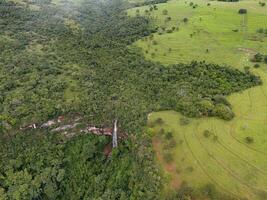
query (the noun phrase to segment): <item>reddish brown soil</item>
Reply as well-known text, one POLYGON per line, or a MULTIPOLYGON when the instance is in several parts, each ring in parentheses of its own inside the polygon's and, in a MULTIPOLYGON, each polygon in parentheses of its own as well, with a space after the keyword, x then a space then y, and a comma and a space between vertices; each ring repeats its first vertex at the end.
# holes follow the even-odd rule
POLYGON ((154 151, 156 152, 156 156, 159 162, 163 167, 166 173, 167 172, 170 176, 171 174, 170 186, 174 189, 179 189, 179 188, 181 185, 181 180, 179 176, 176 171, 176 168, 175 163, 171 162, 172 163, 166 163, 164 160, 162 155, 161 154, 161 141, 159 139, 155 138, 154 138, 152 142, 153 144, 154 151))
POLYGON ((112 143, 110 143, 106 145, 104 149, 104 155, 106 156, 110 156, 112 151, 112 143))

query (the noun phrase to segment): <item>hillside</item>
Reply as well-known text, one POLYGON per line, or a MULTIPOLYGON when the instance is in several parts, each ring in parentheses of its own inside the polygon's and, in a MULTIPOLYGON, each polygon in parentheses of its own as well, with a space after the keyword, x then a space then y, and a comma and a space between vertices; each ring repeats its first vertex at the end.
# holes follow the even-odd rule
POLYGON ((0 7, 0 161, 0 200, 59 199, 147 200, 188 199, 248 199, 263 200, 266 196, 266 180, 264 175, 266 166, 265 112, 266 71, 266 7, 251 1, 244 1, 231 5, 225 2, 209 2, 200 0, 193 3, 177 1, 142 1, 104 0, 56 1, 0 0, 0 7), (118 121, 118 147, 112 148, 113 121, 118 121), (238 14, 239 8, 246 8, 249 14, 238 14))
MULTIPOLYGON (((185 183, 200 189, 213 191, 215 187, 227 195, 237 198, 254 199, 252 200, 266 199, 266 168, 267 164, 266 155, 267 151, 266 136, 267 127, 266 120, 267 68, 264 62, 259 63, 253 61, 256 54, 267 54, 267 38, 260 30, 267 25, 267 8, 254 1, 226 2, 193 1, 192 2, 170 1, 166 4, 157 5, 157 10, 146 12, 150 7, 141 7, 130 10, 129 15, 148 15, 153 21, 158 30, 154 35, 137 41, 134 45, 141 47, 147 59, 160 62, 165 65, 180 62, 188 63, 192 60, 226 64, 242 71, 249 71, 259 76, 263 80, 263 85, 226 97, 236 116, 229 123, 215 118, 187 119, 187 125, 183 124, 184 117, 177 113, 170 111, 157 112, 151 115, 149 127, 151 126, 156 135, 154 139, 154 145, 159 161, 167 173, 171 186, 180 188, 185 183), (168 142, 163 134, 171 134, 174 139, 168 142), (248 13, 242 16, 237 12, 242 8, 246 9, 248 13), (155 123, 161 119, 161 124, 155 123), (173 142, 172 148, 168 143, 173 142)), ((218 199, 222 198, 211 192, 210 193, 211 198, 218 199)))

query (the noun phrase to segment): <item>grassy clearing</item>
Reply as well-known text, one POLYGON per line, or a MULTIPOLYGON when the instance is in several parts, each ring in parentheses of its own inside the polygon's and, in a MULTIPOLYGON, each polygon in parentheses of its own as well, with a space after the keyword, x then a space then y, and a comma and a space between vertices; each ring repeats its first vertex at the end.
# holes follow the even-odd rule
POLYGON ((147 58, 167 64, 173 64, 179 62, 189 62, 193 60, 205 60, 209 62, 230 64, 235 67, 242 67, 245 65, 251 65, 247 58, 252 54, 258 51, 267 52, 267 47, 266 43, 267 39, 255 34, 257 29, 267 26, 266 14, 267 12, 267 7, 260 7, 256 1, 243 1, 239 3, 227 3, 212 1, 210 6, 207 6, 208 1, 198 0, 193 2, 199 6, 194 9, 189 6, 189 2, 181 1, 171 1, 166 4, 162 4, 158 5, 158 9, 145 14, 145 10, 148 10, 148 7, 136 8, 128 12, 132 15, 135 15, 138 8, 140 14, 148 15, 154 19, 155 25, 167 30, 173 27, 180 28, 172 33, 165 33, 161 35, 155 33, 153 39, 146 38, 137 42, 136 45, 142 48, 147 58), (239 8, 246 8, 249 12, 246 18, 238 13, 239 8), (184 24, 183 19, 188 17, 188 22, 184 24), (168 14, 163 16, 163 10, 167 10, 168 14), (167 17, 171 17, 171 20, 167 22, 165 21, 167 17), (153 41, 157 41, 157 45, 153 45, 153 41), (237 30, 239 32, 233 32, 237 30))
POLYGON ((252 72, 260 76, 264 84, 260 86, 229 96, 228 99, 232 105, 236 116, 232 121, 226 122, 215 118, 191 119, 189 124, 181 125, 180 121, 183 116, 172 111, 153 113, 148 121, 153 122, 160 118, 164 123, 152 127, 155 133, 157 155, 162 158, 166 152, 166 139, 162 134, 162 128, 166 132, 172 132, 177 145, 171 150, 172 160, 167 162, 159 158, 171 180, 179 178, 179 183, 187 182, 199 188, 208 183, 212 183, 226 193, 236 196, 254 200, 267 200, 267 66, 263 63, 259 69, 254 69, 250 59, 257 51, 267 55, 267 38, 257 34, 256 30, 262 27, 267 27, 267 7, 260 7, 257 1, 246 0, 236 3, 228 3, 198 0, 193 2, 199 6, 194 9, 189 6, 190 1, 171 1, 166 4, 158 5, 158 9, 148 13, 144 12, 148 7, 135 8, 129 11, 129 15, 134 15, 139 8, 139 13, 149 15, 155 20, 155 25, 168 30, 175 26, 173 33, 154 34, 153 38, 147 38, 137 41, 135 45, 142 49, 147 58, 167 65, 179 62, 189 62, 193 60, 203 60, 219 64, 224 63, 243 70, 244 66, 250 66, 252 72), (246 8, 249 12, 246 17, 237 13, 240 8, 246 8), (169 165, 176 166, 175 170, 168 170, 169 165), (166 16, 162 14, 165 9, 169 12, 166 16), (187 23, 182 22, 184 18, 189 18, 187 23), (166 17, 171 17, 170 21, 166 22, 166 17), (207 7, 207 3, 212 4, 207 7))

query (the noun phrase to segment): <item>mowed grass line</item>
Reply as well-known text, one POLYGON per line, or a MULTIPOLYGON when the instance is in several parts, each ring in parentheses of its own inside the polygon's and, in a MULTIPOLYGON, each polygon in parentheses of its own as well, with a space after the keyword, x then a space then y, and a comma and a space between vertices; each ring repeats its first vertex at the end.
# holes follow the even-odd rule
MULTIPOLYGON (((252 188, 250 188, 247 184, 243 183, 241 179, 235 174, 233 173, 219 161, 214 157, 213 153, 209 152, 206 148, 203 148, 203 144, 201 144, 195 134, 195 128, 191 131, 186 133, 185 135, 190 135, 186 138, 192 151, 195 155, 195 158, 197 158, 201 164, 212 178, 218 183, 223 183, 225 188, 228 192, 233 191, 232 193, 239 194, 240 192, 250 199, 256 198, 252 188)), ((197 123, 192 126, 194 127, 199 123, 197 123)))
POLYGON ((267 169, 267 165, 266 154, 261 152, 258 152, 257 149, 253 149, 247 144, 234 137, 230 134, 232 125, 234 124, 230 124, 230 125, 226 127, 223 123, 210 122, 211 130, 213 130, 213 133, 219 136, 219 141, 223 141, 224 144, 234 152, 240 156, 242 155, 242 158, 247 160, 251 163, 252 163, 259 168, 263 169, 267 169), (223 129, 223 133, 221 133, 222 131, 223 129), (216 126, 216 128, 213 127, 216 126))
POLYGON ((230 190, 225 187, 224 186, 224 185, 219 182, 212 176, 211 175, 208 170, 206 170, 204 166, 197 157, 194 153, 190 146, 188 141, 186 137, 186 135, 183 131, 184 140, 186 144, 188 149, 189 149, 192 155, 197 162, 199 166, 208 178, 220 188, 220 189, 228 194, 232 195, 236 197, 239 197, 239 195, 230 190))
POLYGON ((258 190, 262 190, 267 192, 267 188, 259 186, 253 186, 256 185, 261 185, 265 182, 267 181, 266 176, 263 176, 263 178, 257 180, 262 180, 260 183, 256 182, 254 182, 250 184, 249 183, 253 179, 247 180, 243 180, 246 175, 251 173, 252 171, 255 178, 256 177, 261 177, 263 173, 254 173, 254 169, 253 171, 254 166, 249 165, 246 161, 243 160, 238 157, 237 158, 233 158, 233 154, 231 152, 223 150, 222 152, 218 145, 217 146, 219 138, 215 139, 217 140, 212 142, 216 144, 214 144, 210 145, 207 138, 206 138, 201 139, 199 135, 200 131, 198 130, 199 126, 197 125, 194 132, 194 137, 198 140, 202 147, 207 153, 211 155, 211 156, 218 164, 220 163, 223 168, 229 173, 229 175, 234 177, 237 181, 246 186, 252 189, 258 190), (225 160, 229 162, 223 163, 225 162, 221 160, 225 160), (202 140, 204 139, 204 143, 202 140), (239 169, 243 168, 243 170, 239 169))
POLYGON ((251 161, 245 158, 240 155, 240 152, 238 152, 238 153, 234 151, 231 147, 233 145, 227 145, 217 134, 214 128, 215 127, 212 127, 212 131, 214 134, 214 135, 218 137, 218 141, 217 139, 218 144, 227 151, 234 155, 236 157, 244 162, 251 167, 252 167, 258 171, 264 176, 266 173, 267 175, 267 171, 266 171, 259 167, 254 164, 252 164, 256 161, 251 161))

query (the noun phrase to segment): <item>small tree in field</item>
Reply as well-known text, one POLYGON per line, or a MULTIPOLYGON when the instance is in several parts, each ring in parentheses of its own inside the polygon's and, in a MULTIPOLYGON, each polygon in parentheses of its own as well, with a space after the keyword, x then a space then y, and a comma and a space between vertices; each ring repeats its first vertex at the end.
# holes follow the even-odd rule
POLYGON ((164 9, 162 12, 163 15, 168 15, 168 10, 164 9))
POLYGON ((249 136, 245 138, 246 143, 250 144, 254 142, 254 138, 249 136))
POLYGON ((247 10, 245 9, 239 9, 238 13, 241 14, 247 14, 247 10))
POLYGON ((188 18, 184 18, 183 21, 185 23, 187 23, 189 21, 188 18))

